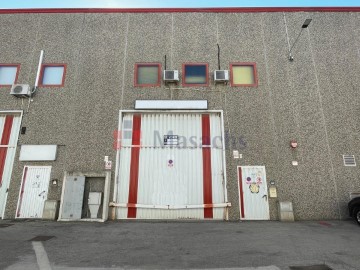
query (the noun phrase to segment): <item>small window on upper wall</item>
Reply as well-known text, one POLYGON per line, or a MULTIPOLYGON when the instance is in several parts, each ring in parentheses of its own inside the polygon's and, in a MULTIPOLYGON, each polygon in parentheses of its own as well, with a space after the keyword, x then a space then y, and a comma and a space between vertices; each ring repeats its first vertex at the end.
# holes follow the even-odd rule
POLYGON ((20 66, 19 64, 0 64, 0 86, 9 86, 16 83, 20 66))
POLYGON ((43 64, 41 69, 40 82, 40 86, 45 87, 63 87, 64 85, 66 70, 66 65, 64 64, 43 64))
POLYGON ((206 63, 185 63, 187 64, 183 64, 183 77, 182 82, 184 86, 208 86, 208 64, 206 63))
POLYGON ((161 84, 161 64, 159 63, 138 63, 140 64, 135 64, 135 72, 134 85, 137 86, 143 87, 160 86, 161 84))
POLYGON ((257 81, 256 64, 254 63, 233 63, 230 65, 231 73, 231 86, 248 86, 252 87, 257 86, 258 82, 257 81))

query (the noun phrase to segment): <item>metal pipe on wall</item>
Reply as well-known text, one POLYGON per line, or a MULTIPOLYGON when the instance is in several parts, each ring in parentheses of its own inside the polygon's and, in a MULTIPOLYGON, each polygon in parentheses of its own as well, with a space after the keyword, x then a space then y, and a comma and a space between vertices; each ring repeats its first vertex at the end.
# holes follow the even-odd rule
POLYGON ((30 98, 28 99, 28 103, 27 112, 29 112, 30 106, 30 104, 32 100, 32 95, 36 92, 38 85, 40 77, 41 67, 43 61, 44 55, 44 50, 41 50, 40 53, 39 62, 37 72, 35 83, 33 90, 31 92, 30 98))
POLYGON ((34 92, 37 89, 40 77, 41 67, 44 55, 44 50, 41 50, 40 55, 38 67, 37 72, 34 88, 34 92))

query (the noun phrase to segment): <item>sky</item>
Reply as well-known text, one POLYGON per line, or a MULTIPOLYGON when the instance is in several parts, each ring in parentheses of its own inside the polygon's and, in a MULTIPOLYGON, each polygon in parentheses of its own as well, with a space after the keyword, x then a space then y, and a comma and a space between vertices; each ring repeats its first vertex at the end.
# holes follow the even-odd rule
POLYGON ((292 0, 247 0, 249 1, 241 0, 172 0, 174 1, 168 0, 0 0, 0 9, 27 8, 155 8, 178 7, 178 8, 187 7, 193 8, 200 7, 312 7, 317 6, 321 7, 352 6, 360 6, 360 0, 292 0))

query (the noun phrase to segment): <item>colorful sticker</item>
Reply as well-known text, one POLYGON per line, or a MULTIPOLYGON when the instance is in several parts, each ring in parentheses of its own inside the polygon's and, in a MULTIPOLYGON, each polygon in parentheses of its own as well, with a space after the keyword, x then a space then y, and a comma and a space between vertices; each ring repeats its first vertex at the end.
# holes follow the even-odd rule
POLYGON ((246 184, 251 184, 251 177, 247 177, 246 180, 246 184))
POLYGON ((174 165, 174 161, 171 159, 168 160, 168 165, 169 167, 173 167, 174 165))
POLYGON ((258 184, 262 184, 262 178, 258 176, 256 179, 256 183, 258 184))
POLYGON ((262 171, 258 171, 256 175, 256 183, 258 184, 262 184, 262 178, 263 174, 262 176, 262 171))
POLYGON ((254 182, 250 184, 249 188, 252 194, 253 193, 259 193, 260 189, 259 185, 254 182))

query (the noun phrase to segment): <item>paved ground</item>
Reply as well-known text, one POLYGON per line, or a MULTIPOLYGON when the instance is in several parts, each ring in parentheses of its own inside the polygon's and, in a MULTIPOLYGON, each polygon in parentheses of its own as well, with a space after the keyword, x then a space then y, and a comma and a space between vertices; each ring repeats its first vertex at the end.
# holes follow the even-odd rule
POLYGON ((302 222, 289 223, 271 222, 119 222, 93 223, 79 222, 75 223, 34 221, 20 222, 0 221, 0 269, 12 270, 17 269, 51 269, 55 270, 76 269, 210 269, 216 268, 272 270, 287 269, 291 266, 327 265, 333 269, 360 269, 360 227, 352 221, 302 222), (39 235, 56 237, 44 242, 28 241, 39 235), (2 226, 10 223, 15 225, 7 227, 2 226))

